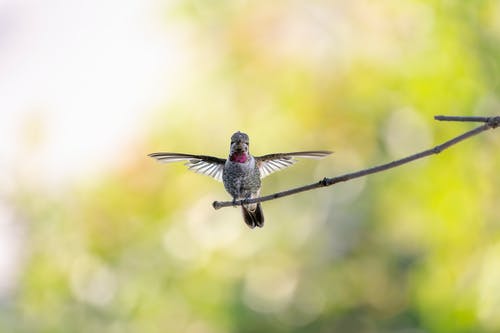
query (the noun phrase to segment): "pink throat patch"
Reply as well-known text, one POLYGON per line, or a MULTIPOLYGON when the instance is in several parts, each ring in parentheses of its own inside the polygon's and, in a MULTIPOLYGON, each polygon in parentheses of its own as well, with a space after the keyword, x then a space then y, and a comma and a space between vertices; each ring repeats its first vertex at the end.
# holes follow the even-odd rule
POLYGON ((231 155, 230 159, 232 162, 241 163, 245 163, 247 160, 247 155, 244 153, 233 153, 235 154, 231 155))

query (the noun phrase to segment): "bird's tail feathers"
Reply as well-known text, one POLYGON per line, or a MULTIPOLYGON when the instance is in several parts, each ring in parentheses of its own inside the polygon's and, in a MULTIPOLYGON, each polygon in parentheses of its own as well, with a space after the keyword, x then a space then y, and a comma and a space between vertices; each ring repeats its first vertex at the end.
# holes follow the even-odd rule
POLYGON ((248 207, 242 206, 242 210, 243 216, 245 222, 249 227, 253 229, 257 226, 259 227, 263 227, 264 223, 264 217, 260 202, 259 204, 258 202, 254 210, 250 210, 248 207))

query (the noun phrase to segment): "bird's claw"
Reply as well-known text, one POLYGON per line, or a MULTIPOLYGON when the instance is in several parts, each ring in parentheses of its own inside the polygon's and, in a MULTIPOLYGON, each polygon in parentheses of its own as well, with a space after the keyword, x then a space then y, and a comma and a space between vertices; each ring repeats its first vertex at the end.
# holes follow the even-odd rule
POLYGON ((233 198, 232 202, 232 206, 235 207, 240 206, 238 205, 243 205, 247 204, 248 200, 252 198, 247 197, 249 198, 245 198, 239 199, 233 198), (240 201, 238 204, 237 201, 240 201))

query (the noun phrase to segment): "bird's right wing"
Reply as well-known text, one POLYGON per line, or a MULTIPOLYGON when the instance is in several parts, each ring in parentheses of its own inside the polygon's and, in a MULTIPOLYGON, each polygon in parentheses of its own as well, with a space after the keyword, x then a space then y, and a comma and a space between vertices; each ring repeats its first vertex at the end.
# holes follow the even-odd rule
POLYGON ((179 153, 159 152, 147 155, 153 158, 162 163, 169 163, 174 162, 187 161, 185 164, 189 170, 212 177, 217 180, 222 182, 222 176, 224 165, 226 160, 215 157, 203 155, 195 155, 179 153))

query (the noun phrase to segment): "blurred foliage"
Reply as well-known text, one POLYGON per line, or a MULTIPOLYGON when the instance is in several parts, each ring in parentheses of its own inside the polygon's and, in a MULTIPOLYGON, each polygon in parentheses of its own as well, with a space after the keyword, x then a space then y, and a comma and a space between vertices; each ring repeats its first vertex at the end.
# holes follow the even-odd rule
POLYGON ((500 332, 500 221, 499 132, 485 133, 440 155, 396 169, 329 188, 265 203, 266 225, 263 230, 249 230, 243 223, 238 209, 213 210, 210 202, 229 198, 221 184, 186 171, 182 165, 160 166, 144 156, 153 151, 176 151, 226 156, 230 135, 238 129, 250 134, 253 154, 312 149, 333 149, 334 157, 321 161, 302 161, 290 169, 265 179, 263 193, 269 193, 387 161, 427 148, 467 129, 471 124, 435 123, 431 117, 436 114, 477 115, 498 114, 500 79, 500 2, 492 0, 447 1, 212 1, 190 0, 178 1, 165 12, 166 25, 177 26, 190 50, 187 60, 191 68, 175 88, 175 100, 164 107, 151 122, 151 136, 137 139, 126 161, 97 177, 56 191, 25 181, 9 199, 25 235, 22 270, 14 292, 1 298, 0 332, 303 332, 500 332))

